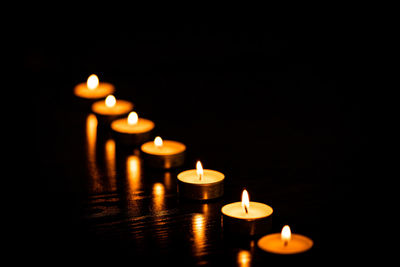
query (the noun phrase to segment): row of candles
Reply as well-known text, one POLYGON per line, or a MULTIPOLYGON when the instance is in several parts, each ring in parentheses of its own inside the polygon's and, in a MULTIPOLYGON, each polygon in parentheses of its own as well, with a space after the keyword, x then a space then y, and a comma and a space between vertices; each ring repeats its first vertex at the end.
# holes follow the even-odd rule
MULTIPOLYGON (((120 142, 127 145, 140 146, 144 161, 148 165, 155 168, 169 169, 181 166, 184 162, 186 147, 183 143, 171 140, 164 140, 159 136, 155 137, 154 141, 148 141, 155 126, 154 122, 148 119, 140 118, 136 112, 132 111, 134 106, 130 101, 116 99, 113 95, 115 88, 111 83, 99 82, 97 75, 91 74, 85 83, 81 83, 74 87, 74 94, 78 97, 92 101, 91 109, 103 124, 109 125, 113 133, 120 142)), ((247 236, 259 236, 266 233, 271 229, 273 209, 267 204, 250 201, 248 191, 243 190, 241 201, 224 205, 221 210, 223 227, 225 231, 247 236)), ((191 199, 204 201, 221 197, 224 192, 224 183, 225 175, 218 171, 203 168, 201 162, 197 161, 195 169, 183 171, 177 175, 177 189, 180 196, 191 199)), ((262 250, 272 253, 283 254, 294 254, 308 251, 313 245, 313 241, 304 235, 292 234, 289 226, 285 225, 280 233, 269 234, 260 238, 257 243, 262 250)))

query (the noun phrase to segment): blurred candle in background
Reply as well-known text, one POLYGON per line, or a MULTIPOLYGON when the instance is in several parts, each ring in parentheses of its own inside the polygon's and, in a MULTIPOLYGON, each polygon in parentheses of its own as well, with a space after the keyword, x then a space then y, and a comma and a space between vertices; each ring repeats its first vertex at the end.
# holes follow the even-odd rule
POLYGON ((114 120, 111 124, 111 128, 117 140, 124 144, 129 145, 140 145, 150 139, 152 130, 154 129, 155 125, 153 121, 143 118, 139 118, 136 112, 133 111, 129 113, 128 117, 114 120))
POLYGON ((104 82, 99 82, 98 76, 94 74, 93 74, 88 77, 86 83, 81 83, 75 86, 74 88, 74 92, 75 96, 82 98, 91 100, 95 100, 103 98, 110 94, 114 93, 115 89, 114 85, 104 82))
POLYGON ((126 115, 133 109, 133 105, 131 102, 124 100, 116 99, 114 95, 108 95, 105 100, 97 101, 93 103, 91 108, 98 118, 102 123, 111 123, 115 119, 120 118, 118 117, 126 115))

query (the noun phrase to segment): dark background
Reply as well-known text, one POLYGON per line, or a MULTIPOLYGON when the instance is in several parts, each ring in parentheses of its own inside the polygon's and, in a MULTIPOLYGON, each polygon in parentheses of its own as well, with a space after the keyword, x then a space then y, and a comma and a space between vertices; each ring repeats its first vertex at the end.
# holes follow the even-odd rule
MULTIPOLYGON (((239 250, 250 250, 254 266, 264 265, 275 257, 253 248, 247 240, 233 241, 222 232, 219 223, 219 209, 223 204, 240 200, 242 188, 247 188, 251 200, 267 203, 274 208, 273 232, 279 232, 284 224, 289 224, 293 231, 311 237, 316 243, 311 251, 294 259, 342 259, 353 255, 353 243, 348 240, 353 233, 351 227, 359 218, 358 184, 360 180, 361 148, 367 141, 360 129, 362 105, 357 77, 360 63, 357 59, 358 39, 353 25, 322 17, 317 20, 278 21, 274 23, 258 20, 189 23, 164 20, 133 20, 120 25, 59 26, 56 31, 50 28, 31 28, 29 44, 24 55, 24 66, 36 92, 35 101, 36 154, 43 191, 40 199, 42 228, 38 238, 44 239, 43 255, 55 255, 58 259, 73 260, 83 255, 90 260, 130 258, 154 262, 175 262, 183 265, 224 263, 235 266, 239 250), (151 119, 156 123, 156 135, 183 142, 188 146, 186 166, 171 172, 173 179, 180 170, 193 168, 197 159, 201 160, 204 167, 221 171, 226 175, 225 194, 222 199, 211 202, 208 207, 212 212, 206 216, 206 235, 200 255, 193 233, 189 230, 193 217, 204 210, 204 204, 187 202, 178 198, 174 189, 167 189, 163 214, 151 209, 151 185, 165 174, 146 169, 142 177, 145 185, 136 204, 140 213, 137 219, 128 212, 123 199, 125 173, 124 160, 132 151, 117 144, 117 191, 91 193, 86 160, 85 126, 87 114, 72 93, 73 86, 86 80, 91 73, 96 73, 100 79, 115 84, 117 98, 131 100, 140 116, 151 119), (105 212, 105 216, 95 217, 99 209, 105 212), (119 207, 120 213, 113 214, 114 207, 119 207), (162 227, 151 226, 160 220, 162 227)), ((106 130, 98 130, 97 155, 102 177, 106 177, 103 145, 109 134, 106 130)))

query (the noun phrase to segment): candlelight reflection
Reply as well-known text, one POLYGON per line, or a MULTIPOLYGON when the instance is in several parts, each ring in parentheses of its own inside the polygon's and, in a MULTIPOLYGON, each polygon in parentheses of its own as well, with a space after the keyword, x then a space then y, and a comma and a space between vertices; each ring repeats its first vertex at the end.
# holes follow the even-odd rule
POLYGON ((246 267, 251 266, 251 253, 249 251, 245 250, 240 250, 238 253, 237 260, 238 266, 242 267, 246 267))
POLYGON ((154 182, 152 191, 153 197, 153 211, 158 212, 163 210, 165 205, 165 189, 163 184, 161 183, 155 183, 154 182))
POLYGON ((115 141, 112 139, 108 139, 105 144, 105 156, 106 170, 107 176, 109 180, 109 186, 108 190, 113 191, 117 190, 116 189, 116 150, 115 141))
POLYGON ((126 187, 125 194, 126 192, 127 209, 133 216, 137 216, 139 214, 140 210, 137 203, 138 193, 142 186, 141 175, 141 164, 139 156, 135 154, 136 155, 131 155, 127 156, 126 161, 126 187))
POLYGON ((200 256, 205 253, 206 238, 205 236, 206 224, 206 220, 204 215, 202 214, 195 214, 192 218, 192 228, 194 239, 194 252, 196 256, 200 256))
POLYGON ((139 156, 135 155, 131 155, 127 157, 126 162, 126 166, 127 174, 126 172, 128 183, 128 190, 130 194, 131 194, 140 189, 141 185, 141 179, 140 181, 141 175, 141 169, 140 160, 139 156))
POLYGON ((202 206, 203 214, 207 216, 209 213, 209 204, 206 203, 202 204, 202 206))
POLYGON ((91 178, 89 183, 91 191, 98 192, 102 191, 102 186, 100 180, 100 175, 96 161, 96 150, 97 130, 97 126, 98 122, 96 116, 93 114, 88 114, 86 121, 86 132, 87 154, 87 165, 89 173, 89 177, 91 178))

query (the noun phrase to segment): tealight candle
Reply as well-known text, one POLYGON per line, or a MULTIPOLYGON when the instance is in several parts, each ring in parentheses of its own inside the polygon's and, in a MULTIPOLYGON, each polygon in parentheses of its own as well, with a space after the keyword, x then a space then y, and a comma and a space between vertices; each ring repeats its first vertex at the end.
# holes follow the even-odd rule
POLYGON ((116 100, 116 98, 112 95, 108 95, 104 101, 103 100, 95 102, 92 105, 92 110, 95 114, 99 116, 103 122, 110 122, 115 119, 128 113, 133 109, 133 105, 131 102, 124 100, 116 100))
POLYGON ((298 234, 292 234, 289 226, 285 225, 282 229, 281 233, 276 233, 267 235, 259 239, 258 243, 258 247, 265 251, 272 253, 279 254, 295 254, 304 252, 310 249, 313 245, 313 241, 309 238, 305 236, 298 234))
POLYGON ((224 231, 231 232, 246 236, 250 235, 251 236, 263 234, 269 231, 271 227, 272 223, 272 217, 273 209, 269 206, 265 204, 257 202, 249 202, 249 196, 247 190, 243 190, 241 202, 236 202, 223 206, 221 210, 222 214, 222 220, 224 231))
POLYGON ((114 93, 115 89, 114 85, 104 82, 99 82, 97 75, 93 74, 88 77, 88 78, 86 83, 81 83, 75 86, 74 89, 74 94, 78 97, 91 100, 95 100, 99 99, 104 98, 108 95, 114 93))
POLYGON ((191 199, 200 200, 205 200, 217 198, 222 196, 224 192, 224 180, 225 176, 223 173, 213 170, 207 169, 203 169, 200 161, 198 161, 196 165, 196 169, 188 170, 182 172, 178 174, 178 192, 180 196, 191 199))
POLYGON ((150 139, 151 133, 155 125, 152 121, 144 118, 139 118, 136 112, 130 112, 128 117, 114 120, 111 124, 111 128, 115 134, 118 139, 123 143, 131 145, 137 145, 141 144, 150 139))
POLYGON ((163 168, 167 169, 176 167, 180 166, 184 163, 186 147, 183 143, 175 141, 169 140, 164 140, 158 136, 153 140, 145 143, 141 146, 141 150, 143 153, 143 157, 145 164, 152 167, 159 168, 163 168))

